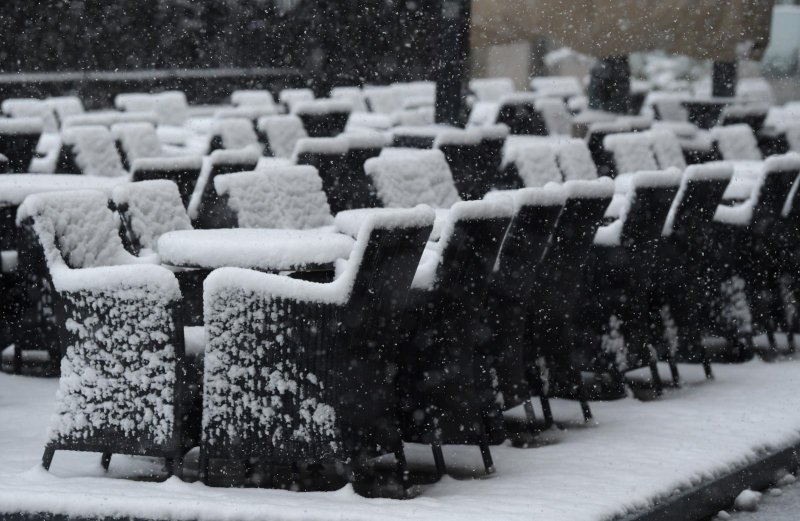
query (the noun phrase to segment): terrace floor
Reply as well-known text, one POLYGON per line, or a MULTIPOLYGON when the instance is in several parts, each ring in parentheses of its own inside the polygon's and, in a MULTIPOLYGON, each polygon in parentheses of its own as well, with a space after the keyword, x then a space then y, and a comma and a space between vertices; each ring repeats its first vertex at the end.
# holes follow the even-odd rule
MULTIPOLYGON (((543 433, 535 448, 521 449, 506 445, 492 449, 498 473, 486 478, 471 478, 471 470, 482 468, 478 448, 445 447, 445 457, 462 478, 446 478, 436 484, 422 486, 418 497, 407 501, 364 499, 347 487, 335 492, 293 492, 281 490, 212 488, 172 478, 163 482, 123 479, 160 473, 160 463, 154 459, 114 456, 108 475, 102 472, 99 455, 57 452, 50 474, 38 466, 58 380, 0 374, 0 512, 48 512, 79 516, 113 516, 158 519, 292 520, 478 520, 597 521, 620 517, 652 506, 655 502, 760 459, 766 454, 800 443, 800 359, 788 359, 773 363, 754 361, 738 366, 715 366, 716 381, 705 381, 698 366, 681 366, 684 386, 655 401, 643 402, 632 399, 592 404, 596 421, 583 425, 578 404, 558 401, 555 411, 562 427, 543 433)), ((432 465, 429 450, 421 445, 407 448, 412 469, 432 465)))

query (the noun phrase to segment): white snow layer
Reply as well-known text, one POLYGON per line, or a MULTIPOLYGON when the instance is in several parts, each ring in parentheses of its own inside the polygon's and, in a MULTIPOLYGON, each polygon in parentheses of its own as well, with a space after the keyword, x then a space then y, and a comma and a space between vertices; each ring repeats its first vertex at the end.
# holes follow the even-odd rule
POLYGON ((112 198, 118 207, 122 205, 127 205, 126 214, 129 220, 132 233, 136 236, 141 247, 156 251, 158 238, 169 231, 192 229, 191 223, 181 200, 177 185, 173 182, 168 180, 153 180, 121 185, 115 188, 112 194, 112 198))
POLYGON ((521 147, 510 148, 505 160, 512 163, 517 167, 517 172, 526 187, 541 187, 550 182, 561 182, 563 177, 558 165, 554 147, 544 144, 538 144, 521 147))
POLYGON ((260 171, 246 172, 217 176, 214 181, 217 194, 228 196, 228 205, 236 212, 240 228, 269 228, 302 229, 314 228, 332 224, 333 220, 321 180, 316 169, 310 166, 271 167, 260 171))
POLYGON ((736 124, 738 125, 718 126, 711 129, 711 135, 716 143, 724 160, 761 160, 762 156, 751 127, 745 124, 736 124))
MULTIPOLYGON (((304 493, 264 489, 217 489, 172 478, 163 483, 118 479, 161 472, 161 462, 145 458, 121 458, 113 463, 107 476, 98 469, 97 454, 58 453, 50 474, 38 467, 57 384, 57 380, 22 378, 0 373, 0 395, 5 397, 0 409, 8 427, 0 435, 0 501, 5 509, 31 512, 52 511, 73 516, 119 516, 160 519, 224 518, 233 521, 290 521, 300 512, 307 521, 323 521, 336 511, 343 521, 402 520, 412 517, 424 521, 462 521, 470 519, 501 517, 509 521, 529 521, 533 511, 541 521, 587 521, 618 518, 656 505, 682 491, 762 458, 766 451, 776 451, 800 443, 800 399, 796 392, 800 371, 800 360, 786 360, 769 364, 756 361, 745 364, 716 366, 714 382, 706 382, 697 366, 680 366, 686 385, 661 400, 642 402, 632 399, 592 403, 596 421, 584 427, 573 402, 554 401, 555 414, 569 428, 544 432, 537 448, 521 449, 505 445, 491 448, 498 472, 490 479, 461 480, 447 479, 426 487, 415 500, 387 501, 362 498, 345 489, 337 493, 304 493)), ((451 467, 480 473, 483 465, 475 447, 444 446, 445 456, 451 467)), ((412 444, 406 446, 412 470, 430 464, 430 448, 412 444)))
POLYGON ((239 117, 225 117, 227 118, 215 119, 212 126, 212 133, 220 138, 222 143, 222 147, 226 149, 241 149, 250 146, 258 146, 258 139, 250 119, 239 117))
POLYGON ((84 175, 104 177, 115 177, 127 175, 123 167, 112 136, 107 127, 87 125, 88 126, 72 127, 61 131, 62 143, 72 146, 76 163, 84 175))
POLYGON ((619 133, 605 136, 603 143, 604 148, 612 152, 618 173, 622 174, 640 171, 650 171, 659 169, 655 156, 651 147, 652 139, 648 133, 619 133))
POLYGON ((272 93, 266 90, 236 90, 231 95, 231 101, 234 106, 258 106, 275 107, 275 101, 272 93))
POLYGON ((163 151, 154 126, 151 123, 142 122, 138 123, 122 123, 114 124, 111 128, 111 132, 113 136, 120 144, 127 158, 129 164, 137 159, 142 158, 158 157, 162 155, 163 151))
POLYGON ((364 165, 365 171, 371 178, 381 200, 386 207, 409 208, 421 204, 426 204, 436 208, 448 208, 460 199, 453 180, 449 166, 442 152, 437 150, 422 150, 394 149, 391 154, 383 155, 388 149, 384 149, 381 156, 369 159, 364 165))
POLYGON ((284 115, 282 116, 267 116, 260 118, 257 123, 258 130, 266 135, 268 144, 273 156, 283 158, 291 158, 296 144, 300 139, 309 137, 298 115, 284 115))
POLYGON ((83 190, 96 190, 105 191, 109 196, 111 191, 115 186, 128 182, 127 178, 111 178, 91 177, 80 175, 56 174, 0 174, 0 206, 17 206, 28 196, 34 194, 48 192, 83 190))

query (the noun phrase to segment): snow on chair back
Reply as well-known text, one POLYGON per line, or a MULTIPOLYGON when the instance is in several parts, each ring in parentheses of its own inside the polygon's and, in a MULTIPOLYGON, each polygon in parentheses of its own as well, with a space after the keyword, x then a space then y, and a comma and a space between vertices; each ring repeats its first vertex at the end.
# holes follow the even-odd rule
POLYGON ((404 407, 401 421, 404 441, 436 444, 480 445, 487 473, 494 471, 489 450, 489 435, 497 425, 490 420, 500 418, 500 411, 494 401, 487 361, 477 351, 477 341, 486 293, 498 253, 513 213, 513 203, 509 197, 496 197, 489 201, 470 201, 456 203, 449 211, 438 242, 435 247, 435 261, 421 263, 413 282, 412 305, 404 322, 409 329, 406 342, 401 346, 400 385, 404 407))
POLYGON ((564 177, 564 181, 579 180, 592 180, 597 179, 598 175, 597 168, 592 159, 591 154, 585 141, 581 139, 568 139, 556 145, 556 155, 559 167, 564 177))
POLYGON ((555 150, 549 144, 534 144, 510 148, 507 152, 505 160, 507 164, 512 165, 516 168, 517 175, 522 179, 525 187, 541 187, 550 182, 562 182, 563 177, 558 165, 555 150))
POLYGON ((536 109, 541 115, 544 120, 549 135, 559 135, 570 136, 572 132, 572 118, 561 98, 540 98, 535 100, 534 105, 536 109))
POLYGON ((201 229, 222 228, 230 227, 235 218, 230 210, 219 197, 214 186, 214 178, 219 175, 254 170, 258 162, 260 155, 258 148, 246 148, 237 150, 218 150, 203 158, 203 164, 192 194, 187 211, 194 226, 201 229))
POLYGON ((321 180, 316 169, 310 166, 290 166, 273 168, 261 171, 235 173, 217 176, 214 180, 216 190, 220 197, 225 198, 229 207, 236 213, 238 228, 261 228, 306 229, 330 225, 333 221, 321 180))
POLYGON ((390 86, 364 86, 362 90, 372 113, 389 114, 402 109, 402 103, 401 94, 390 86))
POLYGON ((621 224, 619 245, 631 248, 642 247, 644 242, 657 241, 662 237, 662 231, 673 202, 681 184, 682 171, 676 168, 662 171, 645 171, 634 174, 632 184, 627 203, 620 218, 621 224))
POLYGON ((535 105, 538 97, 532 93, 520 92, 507 95, 502 98, 499 103, 499 110, 493 123, 504 124, 508 126, 512 135, 548 135, 548 128, 545 120, 540 112, 536 109, 535 105))
POLYGON ((543 76, 539 77, 533 77, 530 82, 531 86, 536 93, 543 96, 554 97, 565 99, 575 96, 580 96, 584 94, 584 90, 578 78, 574 76, 543 76))
MULTIPOLYGON (((434 214, 430 208, 423 207, 407 210, 378 210, 361 226, 355 246, 343 270, 333 283, 322 284, 228 267, 213 272, 205 282, 205 310, 207 339, 205 354, 203 432, 200 450, 200 479, 207 480, 208 460, 218 458, 243 461, 255 457, 267 464, 290 464, 306 462, 340 462, 355 470, 371 457, 394 452, 402 455, 402 445, 397 427, 397 398, 392 378, 386 378, 386 368, 397 366, 397 322, 393 318, 406 299, 414 271, 431 230, 434 214), (254 407, 237 408, 236 403, 252 403, 254 407)), ((398 476, 406 470, 400 464, 398 476)))
POLYGON ((51 108, 59 124, 63 123, 67 117, 83 114, 85 112, 83 104, 78 96, 61 96, 57 97, 50 97, 44 100, 44 104, 51 108))
POLYGON ((295 104, 314 100, 315 98, 313 91, 307 88, 293 88, 291 89, 285 89, 279 92, 279 102, 285 106, 290 111, 295 104))
POLYGON ((259 141, 250 119, 235 117, 228 118, 214 119, 212 126, 212 136, 210 148, 211 151, 221 149, 234 150, 254 146, 259 146, 259 141))
POLYGON ((140 158, 149 158, 162 156, 163 152, 161 144, 156 133, 155 127, 151 123, 142 122, 140 123, 120 123, 112 125, 111 130, 112 135, 116 141, 121 155, 121 159, 125 168, 130 169, 134 161, 140 158))
POLYGON ((19 117, 17 118, 0 118, 0 151, 8 160, 7 166, 11 173, 21 173, 29 171, 32 160, 43 129, 43 122, 41 118, 19 117))
POLYGON ((300 118, 295 115, 283 115, 281 116, 266 116, 259 119, 257 125, 257 129, 262 142, 265 146, 267 154, 275 157, 284 158, 291 158, 297 143, 300 139, 309 137, 300 118))
POLYGON ((174 157, 163 157, 141 158, 134 160, 131 169, 131 180, 135 182, 165 179, 173 182, 177 185, 183 205, 187 208, 203 164, 203 158, 199 156, 176 156, 174 157))
POLYGON ((673 202, 663 229, 663 235, 670 236, 676 234, 681 237, 690 238, 709 224, 713 218, 719 203, 733 175, 733 170, 730 165, 718 164, 708 164, 706 165, 692 165, 687 168, 683 175, 680 188, 673 202))
POLYGON ((605 137, 603 143, 604 148, 612 154, 615 165, 616 175, 632 173, 639 171, 651 171, 659 169, 652 148, 652 139, 650 135, 646 133, 626 133, 612 134, 605 137))
POLYGON ((270 107, 275 107, 276 105, 275 100, 271 92, 267 90, 236 90, 231 95, 231 101, 234 106, 247 106, 270 107))
POLYGON ((310 101, 299 102, 293 105, 291 113, 298 116, 302 121, 307 134, 311 137, 333 137, 341 134, 344 130, 353 107, 347 100, 327 99, 318 99, 310 101))
POLYGON ((330 95, 331 98, 347 101, 350 105, 352 109, 352 112, 359 113, 370 112, 363 92, 360 87, 350 86, 343 86, 341 87, 335 87, 331 90, 330 95))
POLYGON ((673 167, 683 170, 686 168, 686 162, 684 156, 683 151, 675 133, 671 130, 665 129, 654 129, 647 132, 651 138, 651 146, 657 162, 661 169, 665 169, 673 167))
POLYGON ((11 98, 3 100, 0 106, 4 114, 14 118, 39 118, 42 122, 42 130, 45 132, 58 132, 59 123, 52 108, 42 100, 38 99, 24 98, 11 98))
POLYGON ((178 317, 180 293, 176 279, 170 271, 155 265, 139 264, 140 260, 124 250, 104 192, 85 191, 30 195, 19 208, 18 219, 25 233, 37 238, 39 262, 46 263, 61 312, 57 315, 63 358, 55 413, 52 418, 43 463, 48 469, 56 449, 102 452, 105 467, 112 453, 166 457, 170 462, 181 457, 180 420, 180 360, 183 354, 183 333, 178 317))
POLYGON ((516 91, 512 78, 500 78, 478 78, 470 80, 469 85, 469 89, 476 97, 479 102, 499 102, 501 98, 516 91))
POLYGON ((652 110, 655 119, 662 121, 684 122, 688 122, 688 113, 682 102, 689 96, 686 93, 653 91, 648 93, 645 99, 644 106, 652 110))
POLYGON ((73 127, 61 130, 62 148, 57 170, 63 173, 82 173, 89 176, 112 177, 126 176, 127 172, 124 169, 112 135, 105 126, 85 126, 73 127))
POLYGON ((143 248, 156 252, 158 239, 163 234, 171 231, 192 229, 191 223, 184 207, 176 184, 168 180, 154 180, 126 184, 116 187, 111 196, 121 220, 124 241, 128 250, 137 256, 143 248))
POLYGON ((711 135, 723 159, 728 161, 743 160, 750 160, 759 161, 763 159, 751 127, 745 124, 736 124, 738 125, 718 126, 711 129, 711 135))
POLYGON ((438 150, 423 150, 399 149, 390 155, 385 155, 386 150, 378 157, 370 159, 365 163, 365 171, 370 177, 383 206, 387 207, 406 208, 421 204, 426 204, 438 208, 448 208, 460 199, 444 154, 438 150))
POLYGON ((340 136, 347 140, 348 148, 345 160, 346 164, 345 168, 341 171, 337 182, 326 191, 331 208, 332 213, 337 214, 342 211, 353 209, 379 207, 380 203, 371 182, 364 169, 364 164, 368 159, 379 156, 383 148, 387 144, 387 140, 383 134, 377 132, 371 133, 345 134, 340 136))
POLYGON ((188 104, 186 96, 182 91, 167 91, 154 94, 155 105, 154 109, 158 116, 160 124, 179 126, 184 124, 188 116, 188 104))

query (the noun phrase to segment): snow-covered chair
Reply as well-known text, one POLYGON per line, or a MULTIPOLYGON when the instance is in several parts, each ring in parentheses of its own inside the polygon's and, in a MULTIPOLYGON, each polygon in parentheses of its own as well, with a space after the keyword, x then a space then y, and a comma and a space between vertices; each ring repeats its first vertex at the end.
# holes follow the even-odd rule
POLYGON ((634 173, 640 171, 653 171, 659 168, 653 151, 651 135, 646 132, 642 133, 620 133, 608 135, 604 138, 603 145, 604 149, 610 153, 613 158, 614 166, 612 176, 617 175, 634 173))
POLYGON ((387 368, 395 367, 397 356, 397 321, 393 319, 405 303, 417 264, 432 228, 434 213, 429 207, 402 210, 377 210, 361 225, 353 252, 335 282, 322 284, 241 269, 225 268, 213 272, 205 283, 205 311, 207 338, 205 358, 203 432, 200 455, 201 480, 209 481, 208 469, 210 459, 251 460, 259 466, 341 462, 351 470, 347 477, 358 482, 370 479, 362 473, 367 459, 394 452, 397 456, 397 481, 405 487, 405 462, 397 418, 397 393, 387 368))
POLYGON ((729 125, 746 124, 752 129, 753 133, 757 134, 762 130, 769 111, 770 105, 761 103, 749 103, 745 104, 734 104, 726 106, 723 111, 720 120, 720 125, 724 126, 729 125))
POLYGON ((542 187, 551 182, 563 182, 563 176, 558 165, 556 152, 553 146, 543 143, 522 146, 516 146, 508 149, 504 157, 505 167, 508 176, 516 175, 522 182, 522 186, 529 188, 542 187))
POLYGON ((235 90, 231 95, 231 102, 234 106, 241 107, 268 107, 272 108, 276 107, 275 99, 272 93, 268 90, 256 89, 250 90, 235 90))
POLYGON ((380 156, 366 161, 364 167, 366 172, 370 177, 377 194, 384 207, 407 208, 420 204, 427 204, 436 208, 448 208, 460 200, 449 166, 443 153, 438 150, 385 149, 380 156))
POLYGON ((293 162, 298 165, 307 165, 316 168, 329 201, 334 203, 339 208, 338 197, 342 190, 340 184, 344 179, 344 171, 348 168, 347 157, 350 142, 344 137, 335 137, 333 138, 303 138, 298 141, 293 152, 293 162))
POLYGON ((42 127, 44 132, 53 133, 58 131, 59 124, 51 106, 47 105, 43 100, 30 98, 10 98, 2 101, 0 105, 3 114, 12 118, 39 118, 42 122, 42 127))
POLYGON ((331 211, 336 214, 344 210, 363 208, 379 207, 380 203, 371 182, 364 169, 364 165, 368 159, 379 156, 382 150, 387 144, 387 140, 382 133, 365 133, 343 134, 341 137, 347 140, 348 146, 345 161, 346 166, 341 172, 335 184, 327 188, 328 200, 331 206, 331 211))
POLYGON ((544 97, 546 98, 539 98, 534 101, 534 105, 536 109, 541 115, 544 120, 549 135, 559 135, 570 136, 572 132, 572 117, 567 108, 563 100, 560 98, 544 97))
POLYGON ((607 136, 615 134, 631 132, 631 126, 625 122, 617 120, 609 122, 599 122, 591 123, 588 128, 586 141, 593 160, 597 168, 598 175, 603 176, 615 176, 615 166, 613 154, 605 148, 604 144, 607 136))
POLYGON ((236 221, 229 227, 254 228, 309 229, 333 224, 333 220, 321 180, 316 169, 310 166, 273 167, 267 170, 220 175, 214 178, 216 192, 233 212, 236 221))
MULTIPOLYGON (((709 353, 701 341, 702 333, 708 325, 707 318, 712 315, 712 304, 710 296, 719 295, 721 282, 719 255, 712 224, 716 212, 733 174, 732 166, 723 164, 689 165, 683 176, 679 190, 671 206, 663 231, 668 246, 666 262, 670 262, 670 269, 662 278, 671 316, 678 328, 678 337, 674 355, 677 362, 702 363, 708 379, 713 376, 709 353)), ((743 360, 752 357, 749 347, 737 345, 739 354, 743 360)))
POLYGON ((369 112, 369 108, 367 105, 366 99, 362 90, 360 87, 352 86, 342 86, 331 89, 330 98, 346 101, 349 103, 353 113, 364 113, 369 112))
POLYGON ((36 117, 20 117, 16 118, 0 118, 0 151, 7 159, 8 170, 13 173, 28 172, 43 130, 43 119, 36 117))
POLYGON ((279 116, 266 116, 258 119, 257 130, 260 140, 265 146, 265 151, 266 155, 280 158, 291 158, 297 143, 300 139, 307 138, 308 136, 301 119, 295 115, 283 115, 279 116))
POLYGON ((307 88, 290 88, 279 91, 278 100, 289 112, 295 104, 312 101, 316 98, 312 90, 307 88))
POLYGON ((516 135, 548 135, 549 133, 546 121, 541 113, 536 109, 536 103, 539 97, 532 93, 519 92, 505 96, 499 100, 497 114, 492 123, 508 125, 511 134, 516 135))
POLYGON ((163 155, 163 149, 156 133, 156 129, 152 124, 145 122, 139 123, 118 123, 111 126, 111 133, 116 141, 118 151, 124 168, 130 169, 135 160, 141 158, 148 158, 159 157, 163 155))
MULTIPOLYGON (((785 274, 791 274, 796 263, 792 261, 794 237, 786 234, 782 216, 785 210, 789 210, 797 191, 798 177, 800 173, 800 155, 790 154, 782 156, 773 156, 767 159, 748 199, 734 206, 721 205, 716 210, 714 221, 722 225, 720 241, 729 256, 732 273, 743 278, 754 325, 766 332, 772 356, 779 352, 774 334, 779 327, 787 332, 796 332, 797 322, 789 324, 787 320, 788 313, 783 302, 781 277, 785 274)), ((791 349, 794 349, 794 336, 790 334, 791 349)))
POLYGON ((732 161, 759 161, 763 159, 760 151, 758 147, 758 143, 751 127, 745 124, 736 124, 738 125, 718 126, 711 129, 711 134, 715 146, 719 152, 723 160, 732 161))
POLYGON ((402 97, 400 92, 390 86, 364 86, 362 90, 371 112, 382 114, 390 114, 402 108, 402 97))
POLYGON ((297 115, 302 121, 307 134, 311 137, 335 137, 343 132, 353 107, 348 101, 333 99, 319 99, 295 103, 290 112, 297 115))
POLYGON ((581 370, 594 371, 598 344, 592 340, 583 321, 588 311, 585 298, 586 292, 583 275, 596 233, 614 193, 614 182, 605 177, 592 181, 571 181, 564 183, 566 201, 553 230, 553 236, 534 278, 534 287, 530 300, 534 308, 531 318, 532 345, 538 347, 537 358, 541 356, 549 375, 542 387, 545 399, 552 395, 564 398, 579 400, 586 420, 591 418, 587 392, 581 379, 581 370))
POLYGON ((682 102, 687 99, 688 93, 674 92, 654 91, 647 94, 644 103, 644 107, 652 111, 655 119, 661 121, 688 122, 688 113, 682 102))
POLYGON ((511 199, 498 197, 490 201, 457 202, 448 213, 438 242, 423 257, 412 284, 411 303, 403 321, 408 330, 400 348, 401 356, 398 384, 401 396, 401 423, 404 441, 432 444, 438 475, 445 473, 441 444, 479 445, 487 473, 495 472, 489 447, 489 430, 502 430, 502 417, 494 400, 489 363, 477 350, 477 340, 485 297, 498 252, 512 217, 513 205, 511 199))
POLYGON ((219 197, 215 189, 214 180, 216 176, 232 173, 254 170, 260 157, 260 150, 256 147, 233 150, 217 150, 203 158, 203 163, 187 208, 188 214, 194 227, 202 229, 223 228, 232 220, 231 211, 219 197))
POLYGON ((44 100, 43 101, 45 105, 51 108, 58 124, 63 123, 67 117, 83 114, 85 111, 82 101, 76 96, 59 96, 55 97, 49 97, 44 100))
POLYGON ((475 167, 475 176, 484 195, 494 189, 510 189, 519 187, 517 177, 507 178, 501 167, 503 160, 503 151, 509 132, 508 126, 499 124, 497 125, 487 125, 475 127, 469 127, 480 133, 480 142, 475 167))
POLYGON ((726 98, 716 98, 712 99, 688 99, 683 101, 682 104, 686 109, 689 122, 702 129, 710 129, 719 123, 722 113, 727 105, 731 103, 734 99, 726 98))
MULTIPOLYGON (((503 411, 524 403, 526 413, 532 422, 533 407, 528 402, 532 396, 539 395, 547 417, 550 418, 549 403, 542 393, 542 383, 537 364, 535 346, 532 345, 528 326, 529 314, 537 312, 530 304, 533 278, 547 248, 555 224, 565 202, 565 192, 561 186, 553 184, 543 188, 529 188, 509 192, 514 199, 515 214, 502 245, 496 267, 491 277, 485 308, 486 320, 490 334, 481 342, 480 349, 484 356, 493 360, 492 366, 497 378, 497 400, 503 411)), ((494 192, 486 198, 495 197, 494 192)))
POLYGON ((501 98, 514 92, 515 88, 512 78, 504 78, 476 78, 469 81, 469 90, 473 93, 479 102, 499 102, 501 98))
POLYGON ((213 121, 211 130, 212 135, 209 147, 210 152, 221 149, 232 150, 242 149, 247 147, 260 146, 258 137, 250 119, 238 117, 226 117, 224 118, 218 118, 213 121))
POLYGON ((123 166, 113 136, 107 127, 95 125, 89 125, 66 128, 61 131, 62 145, 56 169, 60 173, 82 174, 91 176, 108 177, 119 177, 128 175, 123 166))
POLYGON ((149 181, 162 179, 171 181, 177 185, 183 205, 187 207, 201 171, 204 159, 200 156, 167 156, 165 157, 157 157, 139 158, 133 161, 131 168, 131 180, 135 182, 142 181, 149 181))
POLYGON ((646 132, 651 137, 651 147, 658 165, 660 169, 677 168, 682 171, 687 167, 683 150, 675 133, 669 129, 663 128, 655 128, 646 132))
POLYGON ((578 180, 593 180, 598 178, 598 171, 590 152, 586 142, 581 139, 574 138, 559 142, 556 146, 556 157, 561 171, 565 181, 578 180))
POLYGON ((169 270, 143 262, 124 250, 105 194, 101 192, 64 192, 29 196, 19 208, 18 219, 25 235, 29 235, 27 260, 46 266, 55 296, 60 344, 56 358, 61 360, 61 380, 42 464, 48 470, 56 450, 103 452, 102 464, 107 469, 113 453, 165 457, 169 473, 180 474, 182 454, 181 425, 183 334, 180 318, 180 293, 176 279, 169 270))

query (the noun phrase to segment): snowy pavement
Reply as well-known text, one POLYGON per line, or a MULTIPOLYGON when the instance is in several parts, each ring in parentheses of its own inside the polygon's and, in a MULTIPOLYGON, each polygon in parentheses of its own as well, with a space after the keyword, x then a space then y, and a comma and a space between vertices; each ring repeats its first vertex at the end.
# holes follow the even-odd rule
MULTIPOLYGON (((300 493, 280 490, 212 488, 172 478, 162 483, 121 478, 146 476, 160 473, 160 463, 152 459, 115 456, 108 475, 102 474, 99 455, 57 452, 49 474, 38 466, 57 381, 0 374, 0 510, 168 519, 282 520, 393 520, 408 519, 446 521, 488 519, 554 521, 600 521, 644 509, 660 499, 763 457, 766 453, 800 443, 800 359, 769 364, 757 361, 738 366, 715 366, 716 381, 703 381, 700 367, 681 366, 686 385, 656 401, 643 403, 632 399, 593 404, 595 423, 582 425, 580 408, 574 403, 556 402, 555 414, 566 429, 546 431, 535 448, 521 449, 505 446, 492 448, 498 473, 486 479, 446 479, 423 488, 419 497, 407 501, 364 499, 347 488, 334 492, 300 493)), ((460 467, 459 476, 482 467, 479 451, 475 447, 444 448, 449 467, 460 467)), ((411 467, 432 464, 429 450, 415 445, 408 450, 411 467)))

